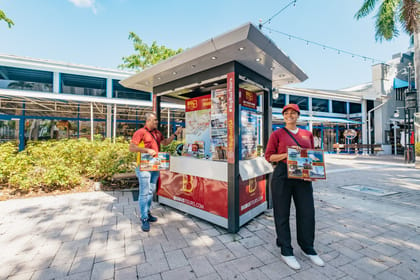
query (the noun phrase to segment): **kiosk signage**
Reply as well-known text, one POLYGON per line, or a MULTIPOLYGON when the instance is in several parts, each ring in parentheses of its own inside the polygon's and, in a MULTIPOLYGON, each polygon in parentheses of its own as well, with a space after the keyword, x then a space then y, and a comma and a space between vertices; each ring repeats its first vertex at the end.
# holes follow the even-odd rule
POLYGON ((234 82, 235 78, 235 74, 236 73, 232 72, 227 74, 227 108, 228 106, 227 115, 227 119, 228 123, 227 130, 227 162, 231 164, 235 164, 235 127, 234 123, 235 111, 235 84, 234 82))

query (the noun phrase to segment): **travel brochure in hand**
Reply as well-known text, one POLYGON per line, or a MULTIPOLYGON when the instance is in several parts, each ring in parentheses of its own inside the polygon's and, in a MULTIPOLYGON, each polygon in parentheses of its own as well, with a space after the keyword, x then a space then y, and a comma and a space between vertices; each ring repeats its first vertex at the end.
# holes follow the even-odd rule
POLYGON ((326 175, 324 158, 324 154, 322 150, 302 149, 300 152, 296 149, 288 147, 288 152, 287 164, 288 172, 288 178, 307 179, 326 179, 326 175))
POLYGON ((139 167, 141 171, 156 171, 169 170, 170 164, 170 158, 169 153, 164 152, 160 152, 155 156, 154 157, 147 153, 141 153, 140 166, 141 167, 139 167))

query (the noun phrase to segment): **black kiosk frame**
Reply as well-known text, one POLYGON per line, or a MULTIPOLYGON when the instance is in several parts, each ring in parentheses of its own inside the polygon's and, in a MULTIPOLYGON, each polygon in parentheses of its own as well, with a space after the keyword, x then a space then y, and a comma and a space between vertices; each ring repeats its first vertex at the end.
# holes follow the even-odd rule
POLYGON ((184 176, 194 176, 223 181, 227 186, 227 217, 223 217, 183 204, 178 201, 174 202, 159 196, 159 202, 179 209, 226 228, 229 232, 236 233, 241 226, 270 207, 269 174, 272 170, 270 165, 261 157, 250 160, 241 160, 240 147, 241 142, 239 131, 241 123, 240 88, 251 88, 258 96, 258 105, 262 112, 262 142, 264 151, 271 131, 272 101, 273 88, 278 88, 285 84, 296 83, 308 79, 304 72, 298 67, 270 40, 259 30, 253 25, 248 23, 234 30, 209 40, 197 46, 157 64, 121 82, 124 86, 140 90, 153 92, 153 108, 160 122, 160 102, 177 102, 191 98, 202 96, 215 89, 225 88, 227 92, 227 162, 220 163, 213 167, 212 161, 203 159, 194 161, 196 173, 175 165, 173 171, 171 158, 171 171, 189 174, 184 176), (245 213, 240 204, 241 181, 258 177, 265 177, 265 199, 245 213), (198 166, 202 165, 204 172, 200 171, 198 166), (212 175, 213 170, 218 170, 212 175))

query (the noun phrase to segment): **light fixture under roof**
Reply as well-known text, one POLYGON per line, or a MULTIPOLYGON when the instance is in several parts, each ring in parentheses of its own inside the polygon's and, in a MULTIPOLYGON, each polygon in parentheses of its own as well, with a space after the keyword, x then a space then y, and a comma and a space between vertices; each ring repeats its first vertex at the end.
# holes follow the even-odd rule
POLYGON ((218 58, 216 56, 212 56, 211 58, 212 60, 216 60, 218 58))
POLYGON ((157 77, 158 80, 161 80, 161 77, 157 77))
POLYGON ((262 61, 261 60, 261 58, 256 58, 255 60, 258 62, 262 61))
POLYGON ((241 51, 245 50, 245 47, 239 47, 238 50, 241 51))
POLYGON ((173 71, 172 74, 175 75, 178 73, 175 71, 173 71))
POLYGON ((270 67, 270 69, 271 71, 275 69, 275 67, 270 67))

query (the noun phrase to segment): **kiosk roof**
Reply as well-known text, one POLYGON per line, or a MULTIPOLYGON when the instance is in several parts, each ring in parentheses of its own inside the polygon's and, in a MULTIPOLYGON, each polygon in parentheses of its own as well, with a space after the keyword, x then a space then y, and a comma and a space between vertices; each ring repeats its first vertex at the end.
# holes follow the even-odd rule
POLYGON ((284 53, 268 38, 257 28, 249 22, 236 29, 206 41, 199 45, 158 63, 120 82, 120 83, 126 87, 144 91, 152 92, 153 88, 218 66, 229 62, 236 61, 240 63, 266 78, 272 81, 272 86, 276 88, 288 84, 302 82, 308 78, 306 74, 284 53))

